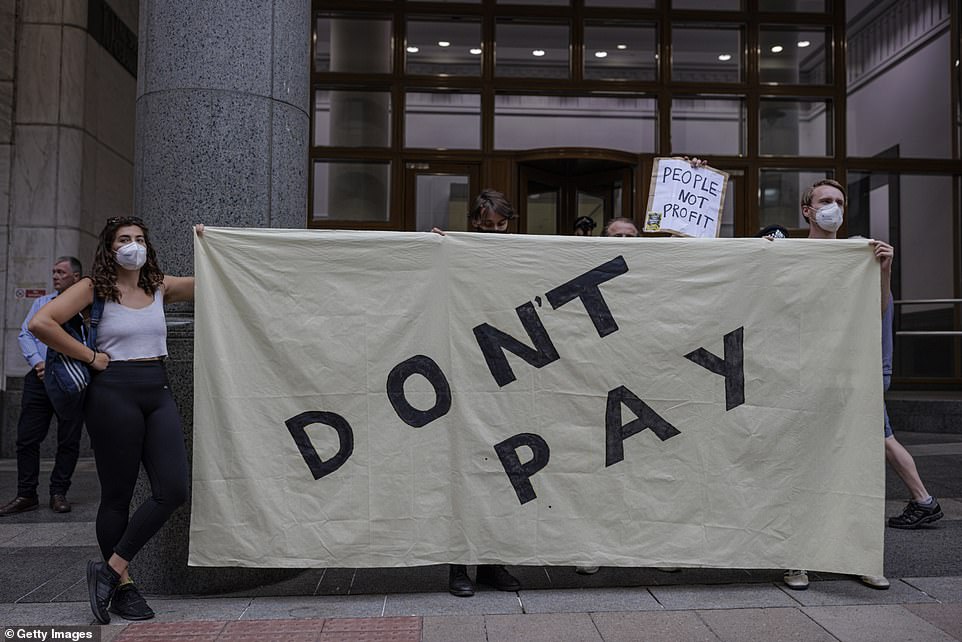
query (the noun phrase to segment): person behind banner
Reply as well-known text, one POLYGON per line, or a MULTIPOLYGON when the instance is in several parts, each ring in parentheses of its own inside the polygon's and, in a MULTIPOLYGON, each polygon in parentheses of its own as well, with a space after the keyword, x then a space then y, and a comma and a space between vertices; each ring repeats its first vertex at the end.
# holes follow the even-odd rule
MULTIPOLYGON (((883 403, 883 427, 886 459, 909 489, 913 498, 900 516, 889 518, 888 523, 889 527, 913 529, 940 519, 944 515, 938 503, 926 490, 920 478, 913 458, 895 438, 883 403)), ((801 203, 801 213, 810 226, 808 239, 838 239, 837 232, 843 221, 846 202, 845 188, 839 183, 831 179, 825 179, 817 182, 803 192, 801 203)), ((881 275, 882 359, 883 386, 886 391, 890 385, 893 348, 892 334, 893 306, 891 287, 891 272, 894 255, 894 247, 880 240, 868 240, 880 265, 881 275)), ((808 587, 807 573, 803 570, 788 570, 784 576, 784 581, 791 589, 802 590, 808 587)), ((869 587, 886 590, 891 585, 884 576, 860 576, 860 580, 869 587)))
MULTIPOLYGON (((515 218, 515 212, 511 204, 501 192, 486 187, 476 198, 467 216, 469 230, 475 232, 508 233, 510 221, 515 218)), ((482 564, 477 566, 476 577, 477 583, 488 585, 498 590, 507 591, 518 591, 521 587, 520 582, 506 570, 502 564, 482 564)), ((450 564, 449 569, 449 593, 459 597, 469 597, 474 595, 475 587, 468 574, 467 566, 462 564, 450 564)), ((444 231, 433 227, 432 232, 444 235, 444 231)))
POLYGON ((595 221, 591 217, 585 216, 580 216, 575 221, 573 225, 573 235, 578 236, 591 236, 593 231, 597 225, 595 221))
POLYGON ((0 517, 35 510, 39 507, 37 492, 40 468, 40 445, 46 437, 53 417, 57 414, 57 448, 49 485, 49 508, 56 513, 66 513, 72 510, 66 497, 79 455, 83 424, 83 417, 65 418, 56 413, 44 386, 46 346, 29 331, 28 326, 33 317, 48 303, 79 280, 82 275, 82 265, 76 257, 63 256, 56 259, 52 272, 52 280, 55 292, 36 299, 22 324, 18 339, 22 354, 31 368, 24 378, 20 417, 18 422, 16 447, 18 481, 17 496, 0 509, 0 517))
POLYGON ((603 228, 601 236, 606 237, 629 237, 634 238, 639 237, 639 230, 633 219, 622 217, 616 217, 608 221, 603 228))
POLYGON ((147 620, 155 615, 130 578, 129 563, 188 496, 187 458, 179 413, 170 390, 164 364, 167 354, 164 303, 194 300, 194 278, 165 275, 159 267, 145 224, 139 217, 111 217, 99 234, 92 278, 84 278, 37 313, 28 326, 35 335, 58 352, 90 364, 93 375, 85 396, 84 415, 92 443, 102 493, 96 521, 97 539, 104 561, 88 561, 86 578, 91 609, 98 623, 109 624, 109 610, 127 620, 147 620), (94 350, 68 335, 60 325, 92 305, 96 297, 105 301, 94 350), (130 504, 142 463, 150 482, 151 496, 130 515, 130 504))

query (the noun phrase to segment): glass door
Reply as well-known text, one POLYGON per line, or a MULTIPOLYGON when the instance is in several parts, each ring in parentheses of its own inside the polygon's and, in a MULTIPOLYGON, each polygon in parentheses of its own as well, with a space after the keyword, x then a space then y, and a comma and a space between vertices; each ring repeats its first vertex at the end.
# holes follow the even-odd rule
POLYGON ((428 163, 410 162, 405 164, 405 204, 404 229, 410 231, 429 231, 433 228, 452 231, 467 231, 467 215, 475 196, 479 190, 479 178, 478 167, 474 165, 443 163, 428 163))

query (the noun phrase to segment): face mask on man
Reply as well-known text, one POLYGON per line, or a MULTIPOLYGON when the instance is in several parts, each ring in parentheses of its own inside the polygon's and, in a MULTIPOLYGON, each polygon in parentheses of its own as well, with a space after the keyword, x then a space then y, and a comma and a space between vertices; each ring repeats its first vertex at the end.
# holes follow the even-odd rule
POLYGON ((819 208, 815 212, 815 222, 820 228, 828 232, 834 232, 838 230, 842 223, 843 219, 843 212, 840 206, 836 202, 819 208))
POLYGON ((139 270, 146 262, 147 252, 145 246, 139 244, 135 242, 131 242, 118 248, 115 253, 115 257, 118 264, 123 268, 129 270, 139 270))

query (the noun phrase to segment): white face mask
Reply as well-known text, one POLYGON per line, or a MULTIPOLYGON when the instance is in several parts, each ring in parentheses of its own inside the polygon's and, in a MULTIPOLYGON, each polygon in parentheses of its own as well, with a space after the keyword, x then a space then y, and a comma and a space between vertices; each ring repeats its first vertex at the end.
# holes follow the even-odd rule
POLYGON ((129 270, 139 270, 146 262, 147 252, 145 246, 139 244, 135 242, 131 242, 119 248, 115 251, 115 257, 118 264, 123 268, 129 270))
POLYGON ((838 230, 842 223, 843 219, 843 212, 840 206, 836 203, 832 203, 815 210, 815 221, 819 228, 831 233, 838 230))

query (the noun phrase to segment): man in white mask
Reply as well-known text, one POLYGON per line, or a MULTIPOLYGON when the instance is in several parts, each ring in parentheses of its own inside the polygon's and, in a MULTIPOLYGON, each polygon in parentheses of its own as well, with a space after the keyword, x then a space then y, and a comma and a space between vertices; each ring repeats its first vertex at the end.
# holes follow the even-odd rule
MULTIPOLYGON (((921 480, 912 456, 894 437, 887 413, 883 407, 883 427, 886 459, 906 485, 913 497, 901 515, 889 518, 888 525, 893 528, 914 529, 940 519, 943 513, 937 501, 926 490, 921 480)), ((843 221, 846 199, 844 187, 833 179, 822 179, 804 191, 801 200, 802 215, 810 225, 809 239, 838 239, 838 230, 843 221)), ((893 307, 891 289, 891 271, 895 248, 883 241, 867 240, 873 248, 881 268, 882 366, 884 389, 888 390, 892 368, 893 343, 892 338, 893 307)), ((784 580, 789 588, 800 590, 808 587, 807 573, 803 570, 790 570, 785 573, 784 580)), ((886 578, 879 576, 861 576, 860 581, 873 588, 886 589, 890 586, 886 578)))

